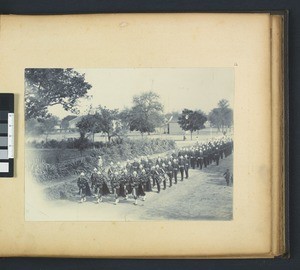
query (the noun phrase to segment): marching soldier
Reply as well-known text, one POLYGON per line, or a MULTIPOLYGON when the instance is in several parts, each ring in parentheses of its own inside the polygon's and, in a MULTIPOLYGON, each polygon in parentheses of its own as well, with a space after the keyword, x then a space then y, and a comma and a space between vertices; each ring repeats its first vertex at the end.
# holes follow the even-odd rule
POLYGON ((175 184, 177 184, 177 177, 179 169, 178 160, 176 159, 173 160, 173 166, 172 164, 173 168, 173 173, 175 184))
POLYGON ((217 167, 219 164, 220 155, 218 147, 216 147, 214 153, 215 151, 214 156, 214 157, 217 167))
POLYGON ((184 160, 185 164, 184 169, 185 173, 185 177, 187 180, 189 176, 188 171, 189 173, 189 160, 187 155, 185 155, 185 159, 184 160))
POLYGON ((118 172, 116 172, 112 175, 111 182, 113 193, 115 196, 115 203, 114 203, 115 205, 119 203, 119 196, 121 195, 120 192, 120 177, 118 172))
POLYGON ((164 162, 161 167, 159 169, 159 173, 163 183, 163 188, 165 191, 166 187, 166 166, 164 162))
POLYGON ((107 173, 110 178, 112 177, 116 170, 115 171, 114 163, 112 162, 110 162, 110 166, 108 170, 108 173, 107 173))
POLYGON ((195 168, 195 162, 196 156, 195 158, 196 154, 194 149, 191 149, 190 154, 190 160, 191 166, 194 170, 195 168))
POLYGON ((181 157, 180 155, 179 164, 179 168, 181 176, 181 181, 183 181, 184 175, 185 162, 182 155, 181 157))
POLYGON ((133 173, 131 179, 132 194, 134 198, 135 202, 134 201, 134 205, 137 205, 138 191, 139 185, 139 181, 137 171, 133 171, 133 173))
POLYGON ((169 187, 172 187, 173 170, 173 167, 171 161, 168 162, 167 170, 167 174, 169 178, 169 187))
POLYGON ((160 186, 161 178, 160 180, 158 169, 159 169, 159 165, 155 165, 157 166, 152 166, 151 169, 151 177, 153 181, 153 185, 154 187, 156 183, 157 189, 157 193, 160 193, 160 186))
POLYGON ((142 200, 145 201, 146 197, 146 195, 144 189, 144 188, 146 184, 148 179, 147 178, 146 172, 145 169, 142 169, 141 174, 139 176, 139 181, 138 188, 137 192, 138 190, 137 197, 142 196, 142 200))
POLYGON ((85 174, 82 172, 79 177, 77 181, 77 185, 79 189, 79 193, 81 198, 80 201, 81 203, 86 201, 86 196, 91 196, 91 191, 88 182, 89 181, 85 178, 85 174))
POLYGON ((95 191, 97 199, 96 203, 102 202, 102 197, 108 194, 110 194, 110 192, 105 180, 105 176, 99 171, 97 172, 97 176, 95 180, 95 191))
POLYGON ((97 168, 94 168, 93 173, 92 173, 90 178, 91 182, 91 188, 93 191, 94 186, 95 188, 95 183, 97 176, 97 168))
POLYGON ((142 179, 144 190, 148 192, 151 191, 152 191, 151 182, 150 171, 144 170, 146 169, 143 169, 140 176, 142 179))

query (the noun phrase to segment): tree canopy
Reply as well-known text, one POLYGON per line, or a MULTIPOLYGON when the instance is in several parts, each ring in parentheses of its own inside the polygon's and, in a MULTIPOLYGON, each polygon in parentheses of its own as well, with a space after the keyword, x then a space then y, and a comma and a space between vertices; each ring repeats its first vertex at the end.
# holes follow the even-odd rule
POLYGON ((209 114, 208 118, 211 123, 214 127, 218 128, 218 130, 223 132, 223 133, 227 131, 227 128, 231 127, 233 123, 233 110, 229 107, 229 103, 227 100, 223 99, 218 102, 218 107, 214 108, 209 114))
POLYGON ((149 91, 133 97, 133 107, 129 110, 127 110, 126 114, 128 118, 129 126, 130 131, 137 131, 141 132, 141 134, 154 132, 156 127, 157 127, 163 123, 164 117, 162 113, 163 111, 163 106, 159 100, 159 95, 151 91, 149 91))
POLYGON ((191 135, 191 140, 192 138, 192 133, 195 131, 200 130, 205 128, 204 124, 207 120, 207 118, 205 114, 200 110, 192 111, 194 110, 184 109, 178 119, 178 122, 181 128, 186 131, 190 131, 191 135))
POLYGON ((85 81, 85 75, 78 72, 71 68, 63 69, 59 68, 43 69, 30 68, 25 70, 25 103, 26 107, 25 116, 26 120, 33 118, 44 118, 49 117, 48 107, 60 104, 66 111, 70 111, 76 114, 77 110, 76 107, 78 98, 83 97, 87 94, 87 92, 92 86, 85 81))

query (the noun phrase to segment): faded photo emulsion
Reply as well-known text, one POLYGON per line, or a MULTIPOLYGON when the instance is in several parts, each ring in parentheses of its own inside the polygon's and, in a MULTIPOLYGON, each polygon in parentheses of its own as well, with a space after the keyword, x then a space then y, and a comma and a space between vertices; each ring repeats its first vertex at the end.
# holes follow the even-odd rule
POLYGON ((24 70, 25 106, 25 219, 29 221, 97 221, 190 220, 233 220, 233 187, 235 179, 233 174, 234 138, 234 68, 97 68, 89 69, 67 68, 28 68, 24 70))

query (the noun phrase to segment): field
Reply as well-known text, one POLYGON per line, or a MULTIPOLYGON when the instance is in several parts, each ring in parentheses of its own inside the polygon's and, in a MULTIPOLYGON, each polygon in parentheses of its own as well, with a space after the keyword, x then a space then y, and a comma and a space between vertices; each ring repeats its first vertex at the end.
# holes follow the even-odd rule
MULTIPOLYGON (((163 139, 167 139, 177 141, 183 141, 183 136, 185 133, 186 141, 191 141, 190 133, 189 132, 180 134, 145 134, 144 133, 143 138, 140 133, 136 132, 130 132, 125 136, 131 139, 138 139, 145 138, 154 139, 158 138, 163 139)), ((209 139, 213 137, 222 135, 223 134, 216 129, 214 128, 207 128, 193 133, 193 137, 192 139, 193 141, 197 141, 197 140, 201 141, 209 139)), ((59 133, 61 132, 57 132, 55 133, 50 133, 47 138, 47 140, 55 139, 56 140, 61 140, 71 138, 79 138, 79 132, 74 132, 70 133, 66 132, 59 133)), ((28 136, 26 141, 40 141, 44 140, 45 142, 46 137, 44 136, 28 136)), ((99 134, 95 134, 95 141, 98 141, 107 142, 107 140, 106 136, 99 134)))

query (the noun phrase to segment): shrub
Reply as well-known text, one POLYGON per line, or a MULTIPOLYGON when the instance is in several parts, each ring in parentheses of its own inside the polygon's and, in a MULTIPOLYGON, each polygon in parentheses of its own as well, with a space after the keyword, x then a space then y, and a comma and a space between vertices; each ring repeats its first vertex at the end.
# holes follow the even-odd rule
POLYGON ((165 152, 175 148, 175 141, 156 139, 149 139, 131 140, 129 139, 115 140, 109 143, 97 142, 93 144, 88 139, 67 139, 69 140, 58 141, 52 140, 46 143, 44 142, 39 143, 33 142, 32 145, 41 146, 40 150, 34 150, 39 153, 34 155, 38 156, 38 157, 32 166, 32 175, 39 181, 46 181, 77 174, 83 171, 91 172, 93 168, 97 166, 98 156, 102 156, 104 164, 108 164, 112 161, 114 162, 123 161, 136 157, 165 152), (82 153, 79 158, 77 148, 82 153), (44 149, 47 145, 50 149, 44 149))

